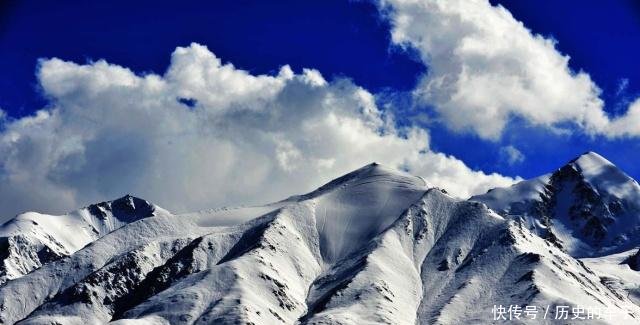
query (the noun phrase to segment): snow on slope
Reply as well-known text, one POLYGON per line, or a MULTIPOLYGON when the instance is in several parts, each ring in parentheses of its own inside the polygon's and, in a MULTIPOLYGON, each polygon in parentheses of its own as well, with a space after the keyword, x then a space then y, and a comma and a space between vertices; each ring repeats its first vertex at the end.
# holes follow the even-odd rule
POLYGON ((212 210, 182 215, 181 217, 192 218, 201 226, 226 226, 248 221, 258 216, 301 201, 313 202, 316 213, 316 224, 323 249, 323 259, 329 262, 337 260, 350 252, 354 247, 358 247, 391 225, 406 208, 421 197, 428 187, 427 183, 421 178, 394 170, 376 163, 373 163, 345 175, 305 195, 294 196, 282 201, 263 206, 212 210))
MULTIPOLYGON (((422 179, 372 164, 337 179, 313 192, 263 207, 215 210, 183 215, 159 214, 152 218, 140 218, 109 232, 74 253, 46 263, 33 271, 0 286, 0 324, 240 324, 484 324, 493 322, 492 308, 494 304, 597 306, 610 308, 618 314, 640 318, 640 309, 625 296, 622 288, 614 288, 600 281, 599 276, 550 242, 535 235, 522 222, 502 217, 478 202, 461 201, 427 185, 422 179)), ((619 318, 589 323, 620 324, 619 318)))
POLYGON ((331 183, 303 197, 312 199, 315 205, 316 228, 319 234, 323 258, 329 263, 337 261, 365 244, 392 224, 404 210, 421 197, 427 189, 427 184, 423 179, 396 171, 376 164, 372 164, 346 175, 335 183, 331 183))
POLYGON ((591 269, 601 277, 602 281, 613 287, 622 291, 626 291, 626 295, 636 304, 640 304, 640 272, 637 264, 630 265, 630 259, 634 258, 637 259, 637 248, 629 251, 596 258, 585 258, 581 260, 591 269))
POLYGON ((610 162, 594 152, 588 152, 570 162, 553 173, 519 183, 507 188, 494 189, 483 195, 476 196, 470 199, 484 203, 502 215, 525 220, 529 227, 542 237, 553 241, 574 256, 580 257, 604 255, 624 251, 640 244, 640 185, 610 162))
POLYGON ((128 195, 122 198, 109 202, 98 203, 62 216, 53 216, 30 212, 22 214, 0 226, 0 285, 10 279, 14 279, 39 267, 44 263, 69 255, 83 247, 87 244, 133 221, 158 214, 167 212, 143 200, 128 195))

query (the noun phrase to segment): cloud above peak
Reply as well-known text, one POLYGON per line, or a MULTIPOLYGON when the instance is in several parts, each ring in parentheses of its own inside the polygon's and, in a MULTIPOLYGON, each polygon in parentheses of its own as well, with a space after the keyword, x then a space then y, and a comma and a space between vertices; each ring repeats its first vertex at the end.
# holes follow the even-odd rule
POLYGON ((392 25, 392 40, 395 44, 416 49, 428 70, 415 90, 415 96, 422 105, 433 107, 439 116, 450 129, 460 132, 472 132, 485 139, 496 140, 500 138, 507 124, 514 118, 523 119, 532 125, 555 129, 568 123, 576 126, 587 134, 615 137, 640 135, 640 117, 633 105, 624 116, 612 119, 603 110, 604 104, 600 97, 600 90, 587 73, 572 71, 568 64, 570 58, 558 51, 553 40, 534 34, 512 16, 510 12, 501 6, 493 6, 486 0, 380 0, 380 6, 392 25))
POLYGON ((5 201, 0 207, 0 215, 5 219, 25 210, 59 213, 90 203, 132 193, 178 212, 230 205, 264 203, 311 190, 329 180, 373 161, 408 170, 461 197, 482 192, 491 187, 508 185, 514 182, 513 178, 471 170, 461 160, 430 150, 428 131, 415 126, 397 127, 395 121, 377 106, 375 95, 345 79, 326 80, 319 71, 308 69, 296 74, 289 66, 283 66, 276 75, 254 75, 223 62, 204 46, 193 44, 174 50, 170 65, 164 74, 137 74, 126 68, 102 60, 83 65, 54 58, 39 61, 38 80, 51 105, 31 116, 2 122, 0 130, 0 195, 5 201))

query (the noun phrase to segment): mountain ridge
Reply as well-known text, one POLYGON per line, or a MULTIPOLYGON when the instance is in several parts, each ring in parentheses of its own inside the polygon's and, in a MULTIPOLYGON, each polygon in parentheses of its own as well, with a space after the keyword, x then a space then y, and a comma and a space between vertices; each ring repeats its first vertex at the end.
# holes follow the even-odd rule
POLYGON ((620 252, 640 244, 640 185, 632 178, 623 172, 610 162, 595 152, 587 152, 549 174, 521 182, 510 187, 493 189, 485 194, 474 196, 470 200, 482 202, 500 214, 524 219, 539 235, 553 240, 557 244, 565 247, 572 255, 582 257, 620 252))
POLYGON ((158 214, 169 212, 144 200, 128 195, 114 200, 96 203, 60 216, 47 215, 34 212, 23 213, 0 225, 0 248, 5 252, 0 265, 0 285, 8 280, 25 274, 47 262, 72 254, 86 245, 119 228, 131 222, 158 214))
MULTIPOLYGON (((176 215, 140 199, 127 196, 113 201, 131 207, 127 202, 136 199, 133 205, 145 213, 127 215, 123 220, 111 216, 104 234, 72 252, 41 263, 28 272, 0 284, 0 324, 76 324, 99 323, 126 324, 432 324, 487 323, 494 321, 491 310, 494 305, 569 306, 597 306, 613 311, 613 318, 589 322, 600 324, 617 324, 624 319, 640 319, 640 312, 627 273, 611 273, 605 266, 625 258, 578 260, 562 239, 556 240, 531 227, 531 222, 544 222, 498 209, 493 210, 488 203, 454 198, 420 178, 376 164, 370 164, 330 182, 311 192, 259 207, 212 210, 176 215)), ((522 196, 510 195, 510 199, 535 196, 531 190, 545 189, 550 177, 514 187, 523 189, 522 196)), ((574 174, 567 168, 560 178, 564 181, 574 174)), ((94 208, 85 210, 92 216, 102 215, 94 208)), ((587 161, 577 167, 594 167, 587 161)), ((506 193, 503 188, 488 193, 506 193)), ((521 324, 539 323, 522 319, 521 324)), ((552 318, 542 323, 555 323, 552 318)))

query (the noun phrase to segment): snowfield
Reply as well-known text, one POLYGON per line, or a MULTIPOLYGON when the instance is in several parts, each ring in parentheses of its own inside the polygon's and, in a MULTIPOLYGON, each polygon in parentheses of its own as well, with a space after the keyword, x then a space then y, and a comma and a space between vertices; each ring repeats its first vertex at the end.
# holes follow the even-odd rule
POLYGON ((130 196, 89 206, 61 217, 32 213, 22 214, 0 227, 0 324, 279 324, 640 324, 640 259, 636 246, 640 244, 640 188, 637 183, 596 153, 587 153, 553 173, 467 200, 456 199, 418 177, 375 164, 368 165, 328 183, 315 191, 259 207, 226 208, 176 215, 146 201, 130 196), (604 319, 591 319, 557 319, 559 306, 598 308, 610 312, 604 319), (495 306, 538 307, 538 318, 496 319, 495 306))

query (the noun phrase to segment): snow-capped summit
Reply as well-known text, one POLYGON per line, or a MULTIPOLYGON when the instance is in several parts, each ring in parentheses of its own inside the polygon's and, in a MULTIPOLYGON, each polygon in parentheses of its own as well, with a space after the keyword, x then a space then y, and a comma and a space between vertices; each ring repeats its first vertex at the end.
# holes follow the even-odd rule
POLYGON ((586 152, 552 173, 519 183, 507 188, 494 189, 485 194, 473 197, 471 200, 482 202, 502 215, 525 219, 530 227, 544 237, 552 240, 575 256, 597 256, 615 252, 620 252, 640 244, 640 187, 637 182, 606 159, 594 152, 586 152))
POLYGON ((574 163, 583 167, 588 168, 591 166, 597 167, 606 165, 613 166, 611 162, 599 154, 593 151, 587 151, 570 161, 569 163, 574 163))
POLYGON ((164 210, 144 200, 127 195, 113 201, 97 203, 64 215, 56 216, 30 212, 21 214, 0 226, 0 248, 3 252, 0 256, 0 285, 10 279, 14 279, 39 267, 43 264, 71 254, 99 238, 131 222, 161 213, 169 213, 164 210))
MULTIPOLYGON (((2 227, 8 238, 48 239, 28 247, 27 254, 11 254, 10 265, 32 265, 28 270, 16 273, 0 286, 0 324, 208 324, 482 324, 494 322, 494 305, 549 306, 549 321, 555 314, 554 305, 596 306, 613 314, 598 324, 619 324, 625 316, 640 319, 640 307, 626 296, 626 287, 614 287, 550 240, 537 236, 524 222, 499 215, 482 203, 455 199, 439 189, 430 187, 423 179, 376 164, 371 164, 336 179, 314 191, 260 207, 228 208, 174 215, 137 198, 128 196, 114 201, 100 203, 64 216, 29 215, 20 217, 2 227), (54 258, 40 258, 44 247, 58 247, 61 253, 54 258), (47 223, 43 230, 28 222, 35 220, 38 225, 47 223)), ((577 168, 594 167, 582 162, 564 176, 555 176, 515 186, 520 198, 536 197, 529 192, 539 188, 544 194, 553 177, 564 180, 558 184, 581 183, 577 168)), ((508 197, 509 189, 491 191, 505 194, 497 198, 508 197)), ((18 252, 20 247, 13 243, 8 252, 18 252)))
POLYGON ((288 201, 297 200, 302 200, 317 197, 332 191, 343 189, 347 187, 359 186, 363 184, 374 184, 374 186, 380 186, 384 185, 393 187, 394 184, 401 188, 416 188, 423 191, 430 186, 424 179, 380 164, 376 162, 371 163, 335 179, 323 185, 317 189, 309 193, 302 195, 293 196, 287 199, 288 201))
POLYGON ((423 196, 428 187, 426 182, 421 178, 386 167, 376 163, 372 163, 333 181, 308 194, 297 198, 309 200, 314 203, 317 229, 321 241, 323 258, 329 262, 335 261, 363 245, 389 227, 404 210, 423 196))
POLYGON ((199 225, 208 226, 230 225, 248 221, 256 217, 256 213, 265 214, 295 203, 312 204, 314 208, 317 231, 323 244, 322 249, 323 258, 329 263, 333 262, 361 246, 391 225, 404 210, 422 196, 429 187, 424 179, 374 162, 337 178, 306 194, 293 196, 282 201, 260 207, 254 207, 219 210, 195 214, 188 214, 184 217, 196 218, 199 225))
POLYGON ((588 152, 578 157, 570 163, 585 179, 601 193, 607 193, 621 200, 636 201, 640 200, 640 187, 636 181, 599 154, 592 152, 588 152))

